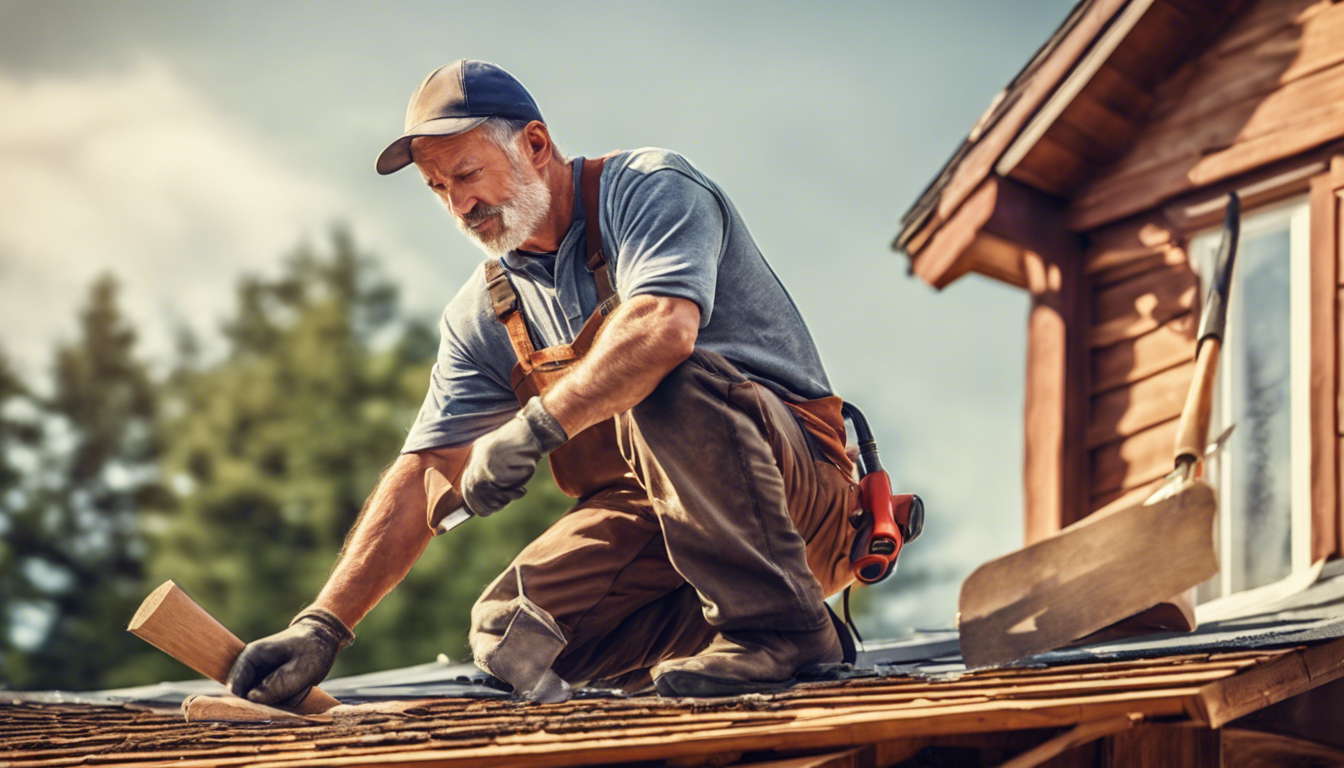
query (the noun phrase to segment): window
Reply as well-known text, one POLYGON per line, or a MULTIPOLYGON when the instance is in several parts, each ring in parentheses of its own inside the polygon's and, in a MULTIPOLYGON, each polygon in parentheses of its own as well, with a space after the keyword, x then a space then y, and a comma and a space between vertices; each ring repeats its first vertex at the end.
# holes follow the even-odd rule
MULTIPOLYGON (((1308 203, 1304 198, 1243 213, 1239 251, 1234 270, 1227 325, 1215 392, 1211 439, 1230 425, 1236 425, 1222 452, 1207 463, 1206 476, 1219 493, 1219 575, 1198 589, 1201 602, 1277 581, 1311 565, 1311 447, 1309 397, 1310 333, 1310 291, 1308 203)), ((1190 261, 1207 286, 1222 233, 1216 230, 1191 239, 1190 261)))

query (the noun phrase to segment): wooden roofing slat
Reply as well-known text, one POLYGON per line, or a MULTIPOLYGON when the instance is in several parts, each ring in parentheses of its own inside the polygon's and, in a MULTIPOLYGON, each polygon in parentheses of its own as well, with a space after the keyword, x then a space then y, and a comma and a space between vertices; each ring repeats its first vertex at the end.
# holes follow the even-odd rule
MULTIPOLYGON (((1336 641, 1331 653, 1272 650, 1078 665, 1064 668, 984 670, 947 683, 900 678, 856 680, 844 685, 818 685, 773 696, 721 701, 651 699, 572 701, 562 705, 531 706, 505 701, 424 700, 402 708, 414 717, 377 712, 330 723, 247 728, 190 724, 196 739, 181 738, 181 722, 153 714, 112 721, 113 727, 161 725, 174 733, 128 745, 126 752, 58 755, 48 751, 5 751, 0 758, 21 765, 121 764, 140 765, 376 765, 391 762, 424 765, 587 765, 669 757, 669 744, 677 756, 722 755, 755 750, 846 748, 901 739, 953 734, 1064 727, 1137 711, 1153 717, 1191 716, 1207 720, 1236 707, 1256 706, 1250 692, 1272 679, 1286 692, 1340 674, 1344 645, 1336 641), (275 736, 274 743, 231 743, 236 737, 248 742, 275 736)), ((109 711, 54 707, 36 719, 83 729, 109 711)), ((37 707, 0 708, 0 722, 33 722, 37 707)), ((0 729, 0 749, 12 742, 0 729)))

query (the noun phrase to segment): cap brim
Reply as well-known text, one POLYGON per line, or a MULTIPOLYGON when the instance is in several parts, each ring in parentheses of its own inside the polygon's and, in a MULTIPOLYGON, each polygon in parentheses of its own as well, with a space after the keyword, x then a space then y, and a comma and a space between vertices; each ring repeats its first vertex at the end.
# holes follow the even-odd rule
POLYGON ((484 123, 489 117, 452 117, 426 121, 415 126, 386 147, 377 159, 376 170, 381 175, 391 174, 411 164, 411 142, 414 138, 424 136, 450 136, 466 132, 484 123))

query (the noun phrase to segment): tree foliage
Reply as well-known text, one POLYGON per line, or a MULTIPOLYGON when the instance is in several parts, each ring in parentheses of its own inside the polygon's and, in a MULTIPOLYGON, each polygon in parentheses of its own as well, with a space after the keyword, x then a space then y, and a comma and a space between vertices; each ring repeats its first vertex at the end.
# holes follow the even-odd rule
POLYGON ((134 353, 135 335, 116 304, 117 283, 105 276, 93 284, 87 306, 81 313, 79 339, 56 350, 51 396, 39 397, 18 382, 12 371, 4 372, 0 393, 4 403, 0 441, 5 467, 0 476, 5 491, 3 511, 4 558, 0 562, 0 604, 8 609, 3 681, 15 687, 87 688, 101 684, 107 671, 143 653, 143 646, 121 630, 141 596, 146 545, 136 510, 165 501, 155 465, 163 449, 156 433, 157 391, 147 369, 134 353))

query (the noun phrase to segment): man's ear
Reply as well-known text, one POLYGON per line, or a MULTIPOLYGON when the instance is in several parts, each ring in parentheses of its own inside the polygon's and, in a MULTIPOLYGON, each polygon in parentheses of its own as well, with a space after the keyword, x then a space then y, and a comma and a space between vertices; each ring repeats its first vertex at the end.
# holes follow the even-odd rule
POLYGON ((539 172, 550 162, 554 149, 548 129, 544 123, 534 120, 529 123, 523 130, 524 139, 527 143, 530 162, 539 172))

